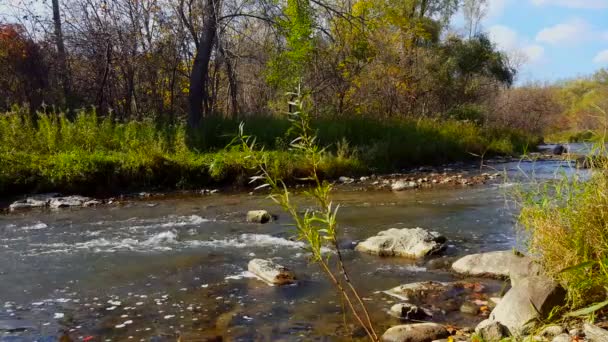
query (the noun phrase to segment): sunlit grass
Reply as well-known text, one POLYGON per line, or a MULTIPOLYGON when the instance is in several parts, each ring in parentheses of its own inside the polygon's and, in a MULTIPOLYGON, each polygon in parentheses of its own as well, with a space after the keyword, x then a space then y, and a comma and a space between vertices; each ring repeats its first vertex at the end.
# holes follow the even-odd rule
MULTIPOLYGON (((248 175, 251 166, 240 150, 226 149, 238 128, 240 121, 221 117, 208 117, 199 131, 189 133, 182 124, 161 124, 151 120, 119 122, 110 117, 100 118, 93 110, 79 112, 73 120, 56 113, 39 114, 35 124, 26 111, 16 108, 0 115, 0 190, 4 195, 32 191, 112 191, 154 187, 164 189, 191 188, 220 183, 231 183, 248 175)), ((473 123, 453 120, 421 119, 402 119, 380 120, 367 117, 337 118, 314 119, 312 124, 321 145, 326 147, 319 171, 324 178, 395 170, 420 165, 444 163, 494 154, 515 154, 534 141, 528 137, 517 133, 479 127, 473 123)), ((258 144, 271 161, 270 170, 282 178, 295 180, 310 169, 307 161, 290 152, 288 143, 293 137, 287 120, 281 117, 258 115, 244 118, 248 134, 256 136, 258 144)))

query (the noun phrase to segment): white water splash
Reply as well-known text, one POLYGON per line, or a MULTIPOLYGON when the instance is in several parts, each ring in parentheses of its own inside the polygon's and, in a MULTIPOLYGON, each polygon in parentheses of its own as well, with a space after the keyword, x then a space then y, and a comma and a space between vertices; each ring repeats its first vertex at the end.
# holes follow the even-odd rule
POLYGON ((48 225, 42 222, 38 222, 38 223, 31 225, 21 227, 22 230, 39 230, 48 228, 48 225))

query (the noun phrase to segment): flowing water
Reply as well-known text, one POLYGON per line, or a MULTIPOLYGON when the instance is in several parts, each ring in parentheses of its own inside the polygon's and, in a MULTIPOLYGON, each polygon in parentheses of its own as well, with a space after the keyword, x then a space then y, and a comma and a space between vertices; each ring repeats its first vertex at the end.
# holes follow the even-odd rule
MULTIPOLYGON (((125 205, 53 211, 36 211, 0 216, 0 321, 19 319, 32 325, 25 332, 0 332, 0 341, 53 341, 64 331, 74 340, 105 341, 175 341, 178 335, 185 341, 200 341, 217 336, 230 340, 339 340, 349 336, 342 324, 341 304, 334 290, 317 267, 309 263, 302 243, 294 240, 290 221, 266 197, 241 194, 228 194, 131 202, 125 205), (271 287, 246 273, 247 262, 254 257, 271 259, 294 270, 300 280, 297 286, 271 287), (265 209, 278 214, 278 220, 264 225, 244 223, 244 214, 251 209, 265 209)), ((345 247, 344 255, 355 283, 364 295, 379 331, 399 322, 385 313, 394 300, 379 292, 400 284, 424 280, 450 281, 458 278, 448 271, 429 269, 428 260, 410 261, 397 258, 381 258, 356 252, 350 248, 350 241, 358 241, 390 227, 421 227, 440 232, 449 239, 448 255, 455 256, 484 251, 509 249, 517 245, 513 207, 505 194, 511 183, 498 181, 493 184, 471 187, 395 192, 385 191, 357 191, 347 188, 335 192, 334 199, 341 204, 339 220, 345 247)), ((511 179, 521 170, 548 178, 566 164, 561 162, 499 164, 496 168, 506 168, 511 179)), ((436 319, 447 323, 472 325, 477 318, 445 315, 436 319)), ((300 201, 304 209, 308 204, 300 201)))

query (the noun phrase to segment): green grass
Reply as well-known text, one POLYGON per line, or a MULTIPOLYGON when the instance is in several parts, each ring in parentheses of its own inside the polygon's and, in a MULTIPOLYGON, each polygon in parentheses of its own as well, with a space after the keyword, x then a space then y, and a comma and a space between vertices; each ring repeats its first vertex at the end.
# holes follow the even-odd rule
MULTIPOLYGON (((189 134, 182 124, 161 124, 151 121, 119 123, 109 118, 100 118, 92 111, 79 112, 73 121, 60 114, 39 114, 35 124, 23 110, 17 109, 0 115, 0 196, 36 191, 84 192, 88 193, 125 191, 146 188, 174 189, 179 188, 195 188, 213 184, 244 183, 252 171, 250 163, 238 149, 225 149, 238 131, 239 121, 220 117, 207 117, 200 130, 189 134)), ((502 130, 481 128, 473 123, 454 120, 414 119, 379 120, 367 117, 338 117, 313 120, 313 127, 319 138, 320 145, 327 147, 320 172, 325 177, 331 178, 343 175, 356 175, 372 172, 392 171, 402 168, 472 159, 482 155, 505 154, 517 154, 537 141, 523 135, 502 130)), ((271 170, 279 177, 294 181, 310 167, 303 158, 289 149, 289 144, 293 137, 288 119, 282 117, 257 115, 244 119, 246 133, 255 136, 271 164, 271 170)))
MULTIPOLYGON (((545 271, 561 283, 567 289, 570 311, 606 301, 608 290, 608 162, 603 158, 589 159, 592 174, 589 179, 580 175, 570 176, 564 175, 553 182, 540 182, 521 192, 523 205, 520 217, 520 222, 527 233, 530 252, 539 258, 545 271)), ((593 154, 606 155, 604 141, 601 137, 593 154)), ((574 316, 585 316, 594 314, 595 310, 579 311, 574 316)))
POLYGON ((586 130, 587 131, 565 131, 552 133, 547 135, 544 140, 548 143, 564 143, 568 142, 572 143, 587 142, 592 142, 596 140, 598 135, 594 132, 586 130))

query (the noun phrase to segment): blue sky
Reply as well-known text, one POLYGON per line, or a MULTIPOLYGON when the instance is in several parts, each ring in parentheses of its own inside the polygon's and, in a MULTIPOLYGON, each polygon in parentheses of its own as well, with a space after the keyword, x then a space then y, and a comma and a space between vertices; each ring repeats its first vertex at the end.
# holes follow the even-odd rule
MULTIPOLYGON (((518 79, 519 84, 531 81, 552 81, 590 74, 602 67, 608 67, 608 0, 488 0, 487 15, 482 24, 484 30, 499 47, 521 63, 518 79)), ((456 18, 452 24, 456 27, 462 24, 462 18, 456 18)))

